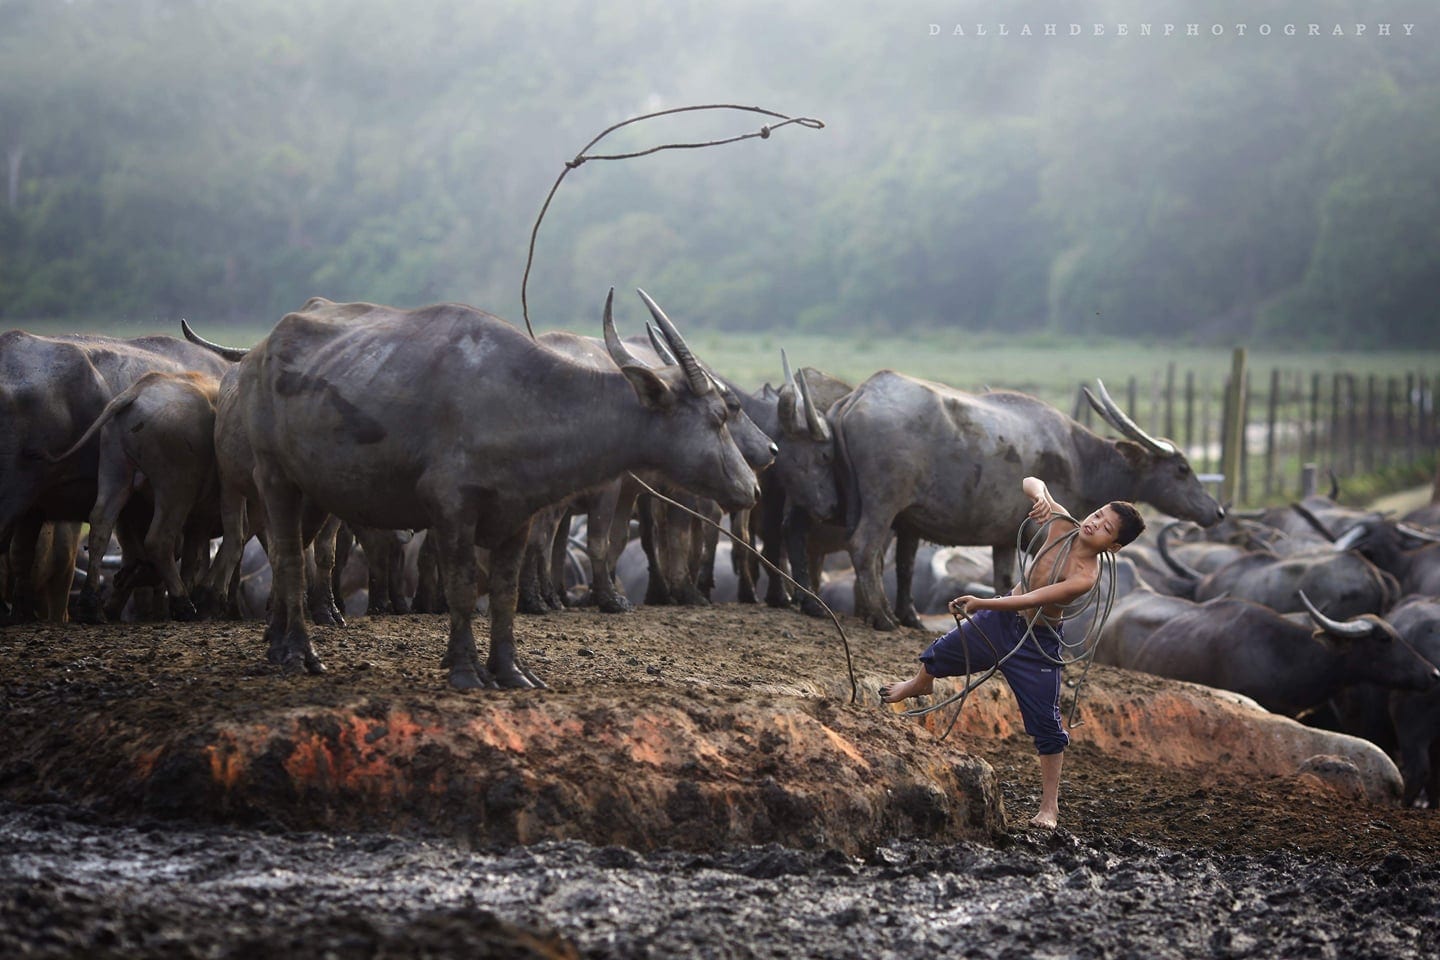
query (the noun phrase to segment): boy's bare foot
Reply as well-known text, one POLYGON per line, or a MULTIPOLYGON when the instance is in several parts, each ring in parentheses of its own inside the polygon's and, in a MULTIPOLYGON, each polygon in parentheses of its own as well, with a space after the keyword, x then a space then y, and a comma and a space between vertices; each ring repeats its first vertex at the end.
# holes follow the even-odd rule
POLYGON ((922 668, 910 680, 882 687, 879 692, 883 703, 895 703, 911 698, 930 694, 933 690, 933 678, 922 668))
POLYGON ((1056 829, 1058 825, 1058 810, 1050 810, 1042 809, 1030 820, 1030 826, 1041 829, 1050 830, 1056 829))

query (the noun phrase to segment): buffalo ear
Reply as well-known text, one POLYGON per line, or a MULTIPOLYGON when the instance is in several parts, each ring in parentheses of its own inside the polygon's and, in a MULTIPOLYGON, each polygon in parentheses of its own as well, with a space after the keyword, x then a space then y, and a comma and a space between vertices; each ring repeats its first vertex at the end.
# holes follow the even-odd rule
POLYGON ((1140 444, 1127 440, 1122 439, 1113 441, 1115 447, 1129 465, 1134 468, 1142 467, 1154 459, 1140 444))
POLYGON ((658 410, 669 410, 674 406, 676 399, 674 392, 655 372, 645 367, 633 365, 621 366, 621 371, 630 382, 642 403, 648 408, 658 410))

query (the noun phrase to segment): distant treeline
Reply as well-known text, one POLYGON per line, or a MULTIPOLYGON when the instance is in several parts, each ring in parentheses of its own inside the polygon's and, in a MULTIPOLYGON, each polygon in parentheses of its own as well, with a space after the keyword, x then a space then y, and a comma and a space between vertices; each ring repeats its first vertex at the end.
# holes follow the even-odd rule
MULTIPOLYGON (((565 183, 539 237, 529 299, 538 327, 593 324, 607 286, 645 285, 691 326, 921 333, 940 328, 1173 337, 1199 341, 1440 347, 1440 25, 1429 6, 1330 0, 1291 4, 1304 21, 1351 23, 1425 16, 1417 37, 1169 38, 954 38, 951 21, 1135 21, 1258 22, 1253 3, 1120 0, 886 4, 828 0, 701 2, 274 0, 10 0, 0 5, 0 147, 5 159, 0 211, 0 326, 46 317, 80 321, 198 317, 263 323, 317 295, 404 304, 463 299, 516 321, 529 227, 563 161, 606 125, 651 109, 720 100, 822 117, 825 132, 788 128, 766 141, 583 167, 565 183), (947 29, 928 36, 939 7, 947 29)), ((758 128, 758 117, 733 114, 627 131, 607 150, 733 135, 758 128)))

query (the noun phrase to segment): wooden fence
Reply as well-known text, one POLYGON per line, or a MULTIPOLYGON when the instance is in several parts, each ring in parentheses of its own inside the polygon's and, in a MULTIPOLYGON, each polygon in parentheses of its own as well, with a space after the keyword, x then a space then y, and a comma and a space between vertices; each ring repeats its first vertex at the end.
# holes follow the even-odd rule
MULTIPOLYGON (((1113 397, 1140 426, 1155 436, 1169 438, 1183 447, 1196 473, 1213 475, 1223 498, 1240 507, 1313 493, 1314 474, 1334 473, 1343 486, 1345 478, 1431 459, 1440 447, 1440 428, 1436 397, 1440 376, 1418 371, 1387 377, 1273 368, 1264 373, 1245 368, 1243 352, 1237 350, 1236 363, 1222 384, 1177 371, 1173 363, 1144 383, 1132 376, 1120 391, 1108 383, 1113 397), (1235 370, 1240 372, 1240 390, 1235 388, 1235 370), (1238 422, 1230 415, 1238 402, 1238 422), (1244 428, 1225 427, 1234 420, 1244 428)), ((1092 428, 1101 422, 1078 390, 1073 415, 1092 428)), ((1329 482, 1320 480, 1322 493, 1329 482)))

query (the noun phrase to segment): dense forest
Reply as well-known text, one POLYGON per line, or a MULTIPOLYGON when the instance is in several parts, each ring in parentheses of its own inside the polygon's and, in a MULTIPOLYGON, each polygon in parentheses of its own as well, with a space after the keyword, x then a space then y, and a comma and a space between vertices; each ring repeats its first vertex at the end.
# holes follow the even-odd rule
MULTIPOLYGON (((838 0, 549 0, 0 0, 0 147, 6 162, 0 208, 0 326, 47 320, 147 324, 182 317, 262 328, 312 295, 402 304, 463 300, 520 322, 520 287, 532 224, 563 163, 606 126, 643 112, 698 103, 745 103, 825 121, 821 132, 790 125, 767 139, 581 166, 569 173, 539 232, 527 301, 537 328, 592 326, 607 287, 645 286, 689 326, 918 333, 938 329, 1354 346, 1440 346, 1440 16, 1432 0, 838 0)), ((716 111, 630 125, 596 149, 616 153, 757 131, 758 115, 716 111)))

